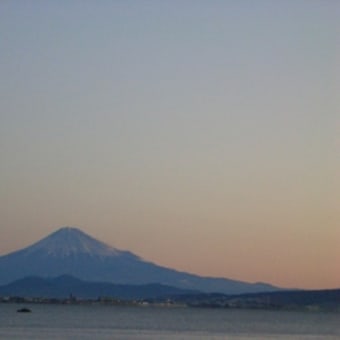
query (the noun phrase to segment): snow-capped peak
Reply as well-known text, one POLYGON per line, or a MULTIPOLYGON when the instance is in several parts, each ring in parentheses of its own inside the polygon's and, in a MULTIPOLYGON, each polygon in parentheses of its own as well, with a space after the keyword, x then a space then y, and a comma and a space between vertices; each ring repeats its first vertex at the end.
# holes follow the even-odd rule
POLYGON ((104 257, 109 256, 115 256, 119 255, 123 252, 93 238, 79 229, 71 227, 63 227, 34 244, 25 249, 26 253, 34 252, 40 250, 44 250, 48 255, 65 257, 74 254, 87 254, 87 255, 104 257))

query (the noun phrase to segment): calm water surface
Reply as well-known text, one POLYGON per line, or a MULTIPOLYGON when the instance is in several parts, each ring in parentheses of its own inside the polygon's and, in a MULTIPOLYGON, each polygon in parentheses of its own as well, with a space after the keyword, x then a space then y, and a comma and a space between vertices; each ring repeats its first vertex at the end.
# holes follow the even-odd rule
POLYGON ((16 313, 17 309, 24 306, 13 304, 0 304, 0 339, 120 339, 124 340, 139 339, 161 340, 178 339, 186 340, 191 339, 304 339, 340 339, 340 313, 263 311, 247 310, 236 310, 176 308, 142 307, 88 306, 52 305, 25 305, 32 309, 33 313, 16 313))

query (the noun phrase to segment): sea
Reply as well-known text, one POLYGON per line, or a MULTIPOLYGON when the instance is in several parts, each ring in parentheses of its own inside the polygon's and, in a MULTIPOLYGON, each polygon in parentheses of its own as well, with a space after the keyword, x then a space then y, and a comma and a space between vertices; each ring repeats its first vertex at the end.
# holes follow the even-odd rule
POLYGON ((130 340, 135 339, 160 340, 181 339, 185 340, 194 339, 235 339, 239 340, 260 339, 306 339, 311 340, 340 339, 340 313, 310 311, 306 312, 230 309, 171 307, 139 306, 78 305, 28 304, 12 304, 0 303, 0 339, 109 339, 130 340), (17 313, 18 309, 25 307, 31 309, 32 313, 17 313))

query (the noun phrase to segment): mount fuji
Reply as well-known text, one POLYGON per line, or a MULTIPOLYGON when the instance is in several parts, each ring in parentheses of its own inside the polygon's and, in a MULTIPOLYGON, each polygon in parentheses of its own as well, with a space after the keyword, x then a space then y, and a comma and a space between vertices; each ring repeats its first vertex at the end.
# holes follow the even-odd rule
POLYGON ((79 279, 94 282, 109 282, 117 284, 129 284, 138 285, 156 283, 183 289, 198 290, 204 292, 218 292, 228 294, 234 294, 249 293, 278 290, 278 288, 264 283, 250 283, 223 278, 204 277, 168 268, 149 262, 130 252, 117 249, 97 240, 76 228, 65 227, 58 230, 37 242, 27 247, 0 257, 0 286, 32 275, 46 278, 51 278, 63 275, 71 275, 79 279))

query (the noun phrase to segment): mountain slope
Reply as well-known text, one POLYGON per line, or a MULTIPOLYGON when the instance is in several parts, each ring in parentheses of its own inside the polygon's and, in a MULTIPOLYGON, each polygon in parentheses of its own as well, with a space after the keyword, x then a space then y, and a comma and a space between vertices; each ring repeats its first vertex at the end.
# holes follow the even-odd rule
POLYGON ((128 251, 121 251, 95 239, 76 228, 65 227, 60 229, 34 244, 26 248, 0 257, 0 286, 28 276, 54 277, 67 274, 86 281, 109 282, 120 284, 132 284, 136 285, 152 283, 158 283, 185 289, 198 290, 206 292, 220 292, 228 294, 236 294, 276 290, 277 288, 267 284, 258 283, 254 284, 222 278, 201 277, 197 275, 177 271, 148 262, 128 251))

